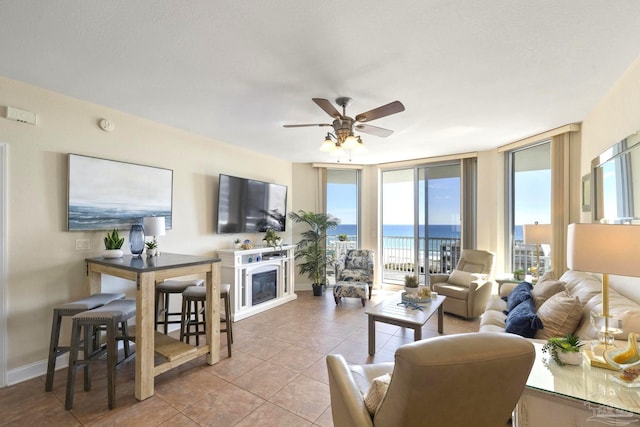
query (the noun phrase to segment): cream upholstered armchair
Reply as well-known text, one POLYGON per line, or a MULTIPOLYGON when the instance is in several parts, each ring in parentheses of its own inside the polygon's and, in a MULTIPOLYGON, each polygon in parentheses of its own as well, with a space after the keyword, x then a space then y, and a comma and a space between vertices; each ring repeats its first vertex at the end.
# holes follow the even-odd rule
POLYGON ((484 312, 493 287, 493 269, 495 256, 491 251, 464 249, 454 270, 449 274, 430 274, 430 288, 439 294, 447 297, 443 305, 444 311, 453 314, 469 319, 476 318, 484 312))
POLYGON ((401 346, 395 353, 395 363, 386 363, 367 365, 348 365, 342 355, 327 355, 327 361, 333 421, 335 427, 383 426, 387 427, 458 426, 493 427, 511 425, 509 420, 524 388, 535 357, 534 347, 528 340, 513 334, 481 333, 464 334, 436 337, 401 346), (375 384, 391 372, 387 390, 379 392, 375 384), (373 402, 371 395, 379 398, 373 402))

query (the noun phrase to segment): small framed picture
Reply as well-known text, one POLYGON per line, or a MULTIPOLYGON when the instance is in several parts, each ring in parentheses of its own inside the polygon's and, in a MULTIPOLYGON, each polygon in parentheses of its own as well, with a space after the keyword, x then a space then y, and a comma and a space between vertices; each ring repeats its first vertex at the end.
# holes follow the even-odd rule
POLYGON ((582 212, 587 212, 591 211, 591 174, 587 174, 582 177, 582 212))

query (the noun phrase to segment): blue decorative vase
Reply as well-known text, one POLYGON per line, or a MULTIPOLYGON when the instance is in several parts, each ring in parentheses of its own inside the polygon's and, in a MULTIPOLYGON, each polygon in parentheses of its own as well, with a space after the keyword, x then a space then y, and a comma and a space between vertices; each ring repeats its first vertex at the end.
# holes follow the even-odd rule
POLYGON ((131 253, 134 255, 139 255, 143 252, 145 245, 144 238, 145 240, 144 231, 142 225, 138 224, 133 224, 130 230, 129 235, 129 242, 131 253))

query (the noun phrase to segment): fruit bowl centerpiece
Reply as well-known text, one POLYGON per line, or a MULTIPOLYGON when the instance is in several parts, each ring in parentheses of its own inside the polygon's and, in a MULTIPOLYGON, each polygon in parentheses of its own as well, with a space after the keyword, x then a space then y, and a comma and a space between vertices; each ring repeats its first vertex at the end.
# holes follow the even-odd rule
POLYGON ((638 348, 637 340, 638 334, 631 332, 628 336, 627 346, 623 348, 615 348, 605 351, 603 354, 604 359, 612 366, 617 369, 622 371, 620 377, 613 377, 626 385, 630 385, 634 387, 640 386, 640 382, 635 381, 640 375, 640 352, 638 348))
POLYGON ((605 359, 609 364, 617 369, 623 370, 628 367, 636 365, 640 362, 640 352, 638 351, 637 334, 632 332, 628 336, 628 342, 626 347, 622 348, 615 348, 605 351, 603 355, 605 359))

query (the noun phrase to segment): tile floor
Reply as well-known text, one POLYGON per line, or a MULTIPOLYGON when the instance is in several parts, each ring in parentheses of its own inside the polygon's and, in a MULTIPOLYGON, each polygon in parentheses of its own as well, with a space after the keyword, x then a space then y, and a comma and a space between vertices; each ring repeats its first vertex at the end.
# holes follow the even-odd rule
MULTIPOLYGON (((371 358, 367 352, 367 317, 359 299, 343 299, 341 306, 336 306, 330 292, 315 298, 310 291, 297 292, 297 300, 233 324, 234 343, 232 357, 227 359, 226 338, 222 333, 222 358, 218 364, 209 367, 203 357, 156 377, 154 396, 140 403, 134 396, 134 360, 119 365, 117 376, 117 406, 113 411, 107 408, 105 370, 98 365, 94 366, 91 392, 83 391, 81 370, 78 375, 73 410, 64 410, 66 369, 57 371, 53 392, 44 392, 44 376, 0 389, 0 425, 41 426, 110 426, 114 425, 155 426, 332 426, 330 402, 325 356, 330 353, 341 353, 350 363, 361 364, 393 360, 395 348, 413 340, 413 330, 377 323, 376 354, 371 358)), ((467 321, 445 314, 444 334, 478 331, 478 321, 467 321)), ((424 326, 423 337, 437 336, 437 315, 424 326)), ((368 304, 374 304, 390 294, 391 290, 377 290, 368 304)))

